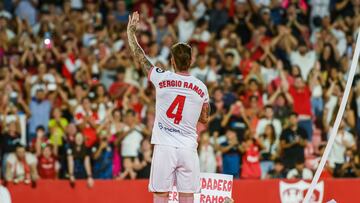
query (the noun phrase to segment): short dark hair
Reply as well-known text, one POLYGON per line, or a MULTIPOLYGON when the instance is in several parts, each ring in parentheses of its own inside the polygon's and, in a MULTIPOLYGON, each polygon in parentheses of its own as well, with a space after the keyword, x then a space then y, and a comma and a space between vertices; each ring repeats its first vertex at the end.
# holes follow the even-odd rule
POLYGON ((15 149, 22 148, 26 149, 25 148, 25 146, 19 143, 15 144, 15 149))
POLYGON ((230 57, 234 58, 235 57, 233 53, 231 52, 226 52, 225 54, 225 58, 230 57))
POLYGON ((280 158, 276 158, 274 161, 274 164, 282 164, 283 166, 283 162, 280 158))
POLYGON ((171 47, 171 53, 177 69, 180 71, 187 71, 190 67, 191 63, 192 51, 191 46, 185 43, 177 43, 171 47))
POLYGON ((295 165, 301 165, 305 164, 303 160, 299 159, 297 159, 295 163, 295 165))
POLYGON ((125 115, 129 115, 136 116, 136 112, 134 110, 130 109, 128 109, 125 113, 125 115))
POLYGON ((36 132, 40 131, 44 131, 45 133, 45 129, 43 125, 39 125, 36 129, 36 132))
POLYGON ((273 106, 269 104, 268 104, 264 106, 264 109, 269 109, 273 110, 273 106))
POLYGON ((291 112, 289 116, 289 117, 293 116, 298 117, 298 113, 295 112, 291 112))
POLYGON ((250 96, 249 102, 250 101, 254 100, 252 99, 259 100, 259 97, 255 95, 254 95, 250 96))
POLYGON ((248 82, 248 84, 253 83, 257 83, 255 84, 259 85, 259 83, 257 79, 255 78, 251 78, 248 82))

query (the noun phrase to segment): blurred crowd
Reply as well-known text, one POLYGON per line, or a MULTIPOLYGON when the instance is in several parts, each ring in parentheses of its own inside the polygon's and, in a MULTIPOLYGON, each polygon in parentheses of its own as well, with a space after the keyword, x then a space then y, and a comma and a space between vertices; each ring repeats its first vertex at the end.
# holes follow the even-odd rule
MULTIPOLYGON (((86 179, 90 187, 94 184, 94 179, 127 179, 148 178, 151 166, 152 148, 150 142, 155 112, 155 91, 133 58, 127 43, 126 26, 129 14, 133 11, 139 11, 141 19, 137 38, 152 63, 164 69, 173 70, 169 61, 171 45, 179 41, 189 43, 193 49, 193 64, 190 73, 206 84, 211 96, 211 117, 208 126, 198 124, 200 165, 202 172, 216 172, 230 174, 242 179, 295 178, 311 179, 323 152, 343 94, 360 24, 360 0, 132 0, 2 0, 0 4, 0 149, 1 178, 8 182, 34 183, 39 179, 69 179, 72 186, 76 179, 86 179)), ((358 144, 360 129, 360 75, 356 74, 345 113, 321 178, 344 177, 360 177, 360 156, 358 144)))

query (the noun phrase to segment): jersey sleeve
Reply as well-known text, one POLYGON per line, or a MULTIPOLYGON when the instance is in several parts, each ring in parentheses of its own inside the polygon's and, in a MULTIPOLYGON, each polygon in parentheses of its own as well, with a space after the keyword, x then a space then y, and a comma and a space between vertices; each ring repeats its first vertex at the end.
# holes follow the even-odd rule
POLYGON ((148 74, 148 80, 156 86, 163 78, 166 74, 167 71, 164 70, 158 67, 155 66, 151 68, 148 74))

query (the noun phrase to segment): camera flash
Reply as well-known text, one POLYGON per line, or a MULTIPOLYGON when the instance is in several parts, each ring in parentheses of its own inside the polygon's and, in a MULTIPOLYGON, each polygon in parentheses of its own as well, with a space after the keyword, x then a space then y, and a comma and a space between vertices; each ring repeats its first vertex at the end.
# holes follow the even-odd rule
POLYGON ((50 44, 50 39, 45 39, 44 42, 47 46, 48 45, 50 44))

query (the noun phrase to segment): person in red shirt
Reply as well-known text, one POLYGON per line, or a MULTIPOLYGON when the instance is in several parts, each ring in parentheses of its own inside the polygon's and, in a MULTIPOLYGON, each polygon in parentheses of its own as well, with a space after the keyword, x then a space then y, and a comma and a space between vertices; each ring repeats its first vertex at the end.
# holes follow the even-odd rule
POLYGON ((311 141, 313 132, 312 127, 312 122, 311 118, 312 114, 311 95, 311 91, 309 87, 302 78, 301 75, 299 75, 295 77, 295 79, 294 84, 289 87, 289 86, 286 80, 282 82, 286 91, 287 90, 289 91, 285 92, 289 102, 293 107, 293 111, 299 115, 299 126, 303 128, 307 131, 308 136, 308 140, 311 141))
POLYGON ((58 174, 59 166, 56 157, 53 153, 52 151, 53 149, 52 145, 42 145, 41 148, 40 156, 38 158, 38 167, 37 165, 39 176, 43 179, 56 179, 58 174))
POLYGON ((247 84, 247 90, 244 95, 244 103, 246 107, 249 107, 250 105, 250 98, 255 96, 255 97, 259 98, 257 99, 258 103, 257 103, 259 108, 262 108, 263 106, 262 96, 261 89, 260 85, 261 85, 257 79, 253 78, 249 80, 247 84))
POLYGON ((96 130, 98 126, 100 121, 97 112, 93 111, 92 110, 91 106, 91 102, 89 98, 85 97, 82 101, 82 105, 78 106, 75 111, 75 122, 81 130, 82 133, 86 139, 85 140, 85 146, 88 147, 92 147, 97 141, 97 137, 96 130))
POLYGON ((116 79, 117 80, 113 83, 111 85, 109 88, 109 93, 111 97, 111 98, 116 99, 121 99, 126 91, 126 90, 129 86, 129 84, 124 81, 125 77, 125 70, 122 68, 121 68, 117 70, 116 79))
POLYGON ((246 49, 245 49, 242 55, 242 60, 241 60, 239 65, 239 69, 243 77, 243 78, 247 78, 248 74, 251 72, 252 66, 252 65, 254 61, 255 60, 251 59, 250 51, 246 49))
POLYGON ((242 159, 242 163, 241 178, 248 179, 260 179, 261 175, 260 158, 260 150, 261 150, 257 140, 254 138, 250 138, 250 137, 243 143, 242 148, 243 154, 242 159))
POLYGON ((251 55, 251 59, 255 61, 259 60, 263 55, 264 53, 264 51, 262 47, 263 46, 266 44, 270 43, 271 39, 265 36, 265 31, 266 31, 263 26, 258 29, 254 30, 251 41, 246 45, 246 47, 249 51, 250 50, 251 55))

